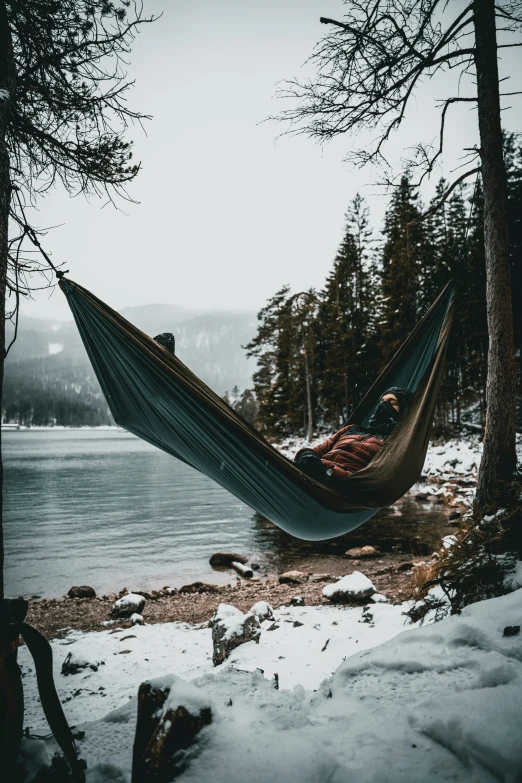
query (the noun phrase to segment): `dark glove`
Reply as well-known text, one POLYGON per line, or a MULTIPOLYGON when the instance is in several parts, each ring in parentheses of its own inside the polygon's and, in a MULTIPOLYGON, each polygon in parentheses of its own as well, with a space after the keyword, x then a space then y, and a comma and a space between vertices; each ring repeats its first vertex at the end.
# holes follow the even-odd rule
POLYGON ((328 471, 316 453, 310 449, 302 450, 295 461, 295 463, 299 469, 308 476, 313 479, 324 482, 328 480, 328 471))

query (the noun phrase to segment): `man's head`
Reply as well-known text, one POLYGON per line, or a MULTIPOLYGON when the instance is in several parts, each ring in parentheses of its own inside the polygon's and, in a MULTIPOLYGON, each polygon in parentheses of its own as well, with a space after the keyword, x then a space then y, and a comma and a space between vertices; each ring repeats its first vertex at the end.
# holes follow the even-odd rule
POLYGON ((370 418, 368 424, 368 429, 382 436, 388 436, 395 426, 400 416, 407 406, 411 398, 412 394, 409 390, 398 387, 391 387, 385 391, 370 418))
POLYGON ((388 402, 393 407, 397 414, 402 414, 413 396, 413 392, 401 387, 389 387, 381 397, 381 401, 388 402))

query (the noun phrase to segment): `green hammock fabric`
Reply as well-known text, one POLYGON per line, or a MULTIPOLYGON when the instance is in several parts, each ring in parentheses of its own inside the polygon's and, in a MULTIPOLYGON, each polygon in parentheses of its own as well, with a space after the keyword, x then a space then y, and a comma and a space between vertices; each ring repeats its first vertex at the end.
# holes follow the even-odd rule
POLYGON ((427 449, 436 396, 441 378, 454 305, 453 286, 447 286, 375 382, 351 417, 351 421, 364 424, 387 387, 400 386, 414 391, 413 398, 392 434, 369 465, 346 480, 346 491, 341 493, 304 475, 187 368, 182 362, 85 289, 69 280, 61 279, 60 285, 67 298, 82 339, 115 421, 130 432, 199 470, 228 490, 250 507, 292 535, 307 540, 325 540, 353 530, 373 516, 378 510, 395 502, 415 483, 421 473, 427 449))

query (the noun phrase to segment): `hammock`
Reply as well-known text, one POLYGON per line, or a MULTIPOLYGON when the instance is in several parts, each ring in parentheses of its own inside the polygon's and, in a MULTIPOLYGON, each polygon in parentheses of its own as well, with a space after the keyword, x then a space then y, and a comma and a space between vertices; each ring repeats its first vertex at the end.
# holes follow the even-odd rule
POLYGON ((418 480, 424 463, 437 392, 440 384, 454 306, 452 284, 446 287, 377 379, 348 421, 364 425, 386 389, 392 386, 403 387, 415 392, 408 407, 381 450, 368 466, 347 478, 342 493, 308 477, 271 445, 179 360, 84 288, 63 277, 59 283, 66 296, 87 352, 115 422, 130 432, 198 470, 228 490, 246 504, 293 536, 307 540, 324 540, 351 531, 372 517, 378 510, 394 503, 418 480))

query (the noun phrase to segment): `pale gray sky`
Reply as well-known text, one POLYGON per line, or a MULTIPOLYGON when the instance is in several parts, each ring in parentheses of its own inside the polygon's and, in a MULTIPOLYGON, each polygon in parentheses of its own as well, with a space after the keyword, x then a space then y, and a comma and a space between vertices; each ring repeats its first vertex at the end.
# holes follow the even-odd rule
MULTIPOLYGON (((129 190, 139 204, 121 203, 122 213, 96 199, 71 198, 56 189, 42 201, 36 222, 43 226, 64 224, 48 234, 44 242, 56 262, 65 262, 72 278, 115 307, 159 302, 223 309, 258 309, 285 282, 296 291, 323 284, 342 236, 346 207, 358 190, 367 198, 378 228, 388 199, 374 185, 378 175, 368 170, 353 170, 343 160, 351 145, 363 146, 370 138, 341 138, 323 148, 304 136, 278 138, 283 126, 262 121, 284 107, 275 97, 278 82, 307 72, 303 65, 326 30, 319 22, 320 15, 342 17, 342 0, 145 0, 146 11, 164 14, 160 21, 143 29, 132 51, 129 72, 137 84, 129 95, 130 104, 154 118, 146 124, 146 137, 138 126, 128 134, 135 140, 135 158, 142 161, 142 171, 129 190)), ((420 89, 409 116, 389 146, 389 157, 399 167, 403 149, 421 140, 435 140, 438 130, 435 100, 447 94, 446 82, 429 82, 420 89)), ((460 164, 461 147, 471 147, 477 140, 476 113, 461 103, 450 110, 447 145, 453 149, 444 159, 445 173, 460 164)), ((24 314, 60 319, 71 317, 60 290, 23 306, 24 314)), ((502 75, 513 75, 505 90, 516 91, 522 64, 521 49, 507 49, 502 53, 502 75)), ((506 129, 522 129, 522 99, 514 96, 503 116, 506 129)), ((464 84, 460 94, 471 94, 464 84)), ((436 181, 425 192, 429 197, 436 181)), ((454 12, 461 3, 450 4, 454 12)))

